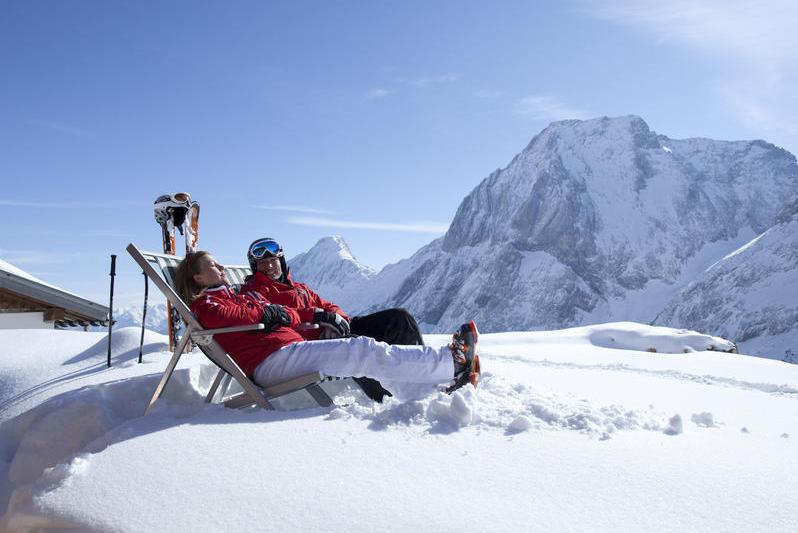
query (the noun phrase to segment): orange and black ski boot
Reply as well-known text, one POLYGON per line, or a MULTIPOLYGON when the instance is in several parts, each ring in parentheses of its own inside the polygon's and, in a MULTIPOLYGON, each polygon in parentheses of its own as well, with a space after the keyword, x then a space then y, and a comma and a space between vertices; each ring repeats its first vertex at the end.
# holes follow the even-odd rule
POLYGON ((461 325, 459 331, 453 334, 452 341, 449 346, 454 362, 455 370, 454 379, 444 391, 449 394, 469 383, 476 388, 478 384, 480 376, 480 368, 479 357, 476 353, 476 348, 479 334, 475 323, 473 320, 468 323, 461 325))

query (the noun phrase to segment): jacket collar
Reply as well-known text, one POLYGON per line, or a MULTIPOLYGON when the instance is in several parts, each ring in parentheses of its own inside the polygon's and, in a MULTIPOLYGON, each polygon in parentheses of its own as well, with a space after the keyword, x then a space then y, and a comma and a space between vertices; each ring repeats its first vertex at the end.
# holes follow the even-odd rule
POLYGON ((229 292, 230 292, 230 289, 228 285, 224 284, 223 284, 218 285, 213 287, 209 287, 204 290, 205 293, 229 292))
POLYGON ((253 279, 256 283, 267 284, 273 284, 289 286, 293 286, 293 281, 291 278, 289 273, 285 273, 283 277, 283 281, 279 280, 275 280, 260 272, 256 271, 253 275, 253 279))

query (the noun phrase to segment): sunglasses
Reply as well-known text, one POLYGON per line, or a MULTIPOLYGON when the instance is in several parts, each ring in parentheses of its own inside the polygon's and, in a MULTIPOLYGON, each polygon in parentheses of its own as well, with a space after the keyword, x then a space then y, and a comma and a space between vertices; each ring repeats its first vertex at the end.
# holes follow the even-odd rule
POLYGON ((282 256, 283 250, 279 243, 273 240, 267 240, 263 241, 257 242, 250 246, 249 255, 256 259, 261 259, 265 257, 278 257, 282 256))

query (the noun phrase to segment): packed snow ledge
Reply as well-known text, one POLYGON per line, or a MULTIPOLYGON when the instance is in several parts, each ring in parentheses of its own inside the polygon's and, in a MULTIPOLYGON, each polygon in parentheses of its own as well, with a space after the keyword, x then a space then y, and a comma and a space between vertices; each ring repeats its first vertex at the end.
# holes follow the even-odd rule
MULTIPOLYGON (((537 529, 552 531, 788 531, 798 520, 793 500, 798 466, 798 365, 722 352, 734 347, 729 341, 687 331, 624 322, 549 332, 482 334, 478 348, 484 368, 479 390, 467 387, 451 396, 432 391, 416 399, 396 397, 381 405, 344 395, 339 406, 288 412, 235 411, 201 401, 216 370, 197 351, 184 358, 152 415, 141 414, 168 359, 165 336, 147 332, 143 364, 137 364, 139 329, 127 328, 114 332, 114 365, 106 369, 106 337, 96 332, 0 330, 0 531, 78 530, 83 531, 312 531, 431 530, 500 531, 537 529)), ((448 342, 447 335, 426 336, 431 346, 448 342)))

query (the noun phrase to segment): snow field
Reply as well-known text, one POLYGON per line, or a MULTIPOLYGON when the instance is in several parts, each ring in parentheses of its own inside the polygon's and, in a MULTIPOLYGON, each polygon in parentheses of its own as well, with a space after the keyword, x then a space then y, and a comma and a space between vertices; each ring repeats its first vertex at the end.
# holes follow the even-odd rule
MULTIPOLYGON (((32 531, 49 528, 100 531, 248 530, 255 523, 264 531, 320 531, 449 529, 502 531, 535 528, 557 531, 636 530, 667 531, 789 531, 797 518, 791 502, 798 466, 798 366, 739 355, 700 351, 723 340, 688 332, 620 323, 550 332, 481 335, 479 347, 484 373, 479 390, 466 388, 450 396, 433 392, 415 400, 390 399, 381 405, 367 402, 290 412, 234 411, 201 402, 215 370, 197 354, 188 354, 167 387, 165 396, 150 416, 140 416, 169 357, 166 353, 150 352, 142 365, 136 364, 138 331, 116 331, 114 351, 121 361, 106 370, 101 334, 46 332, 35 338, 21 331, 0 332, 0 341, 15 348, 0 356, 4 387, 0 396, 0 466, 1 531, 32 531), (466 494, 478 511, 464 524, 451 509, 466 494), (658 352, 639 351, 653 343, 658 352)), ((446 342, 447 336, 427 336, 428 345, 446 342)), ((155 334, 152 347, 164 338, 155 334)))

